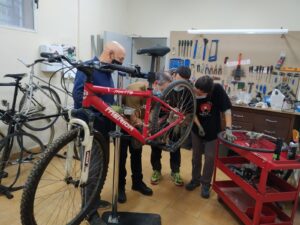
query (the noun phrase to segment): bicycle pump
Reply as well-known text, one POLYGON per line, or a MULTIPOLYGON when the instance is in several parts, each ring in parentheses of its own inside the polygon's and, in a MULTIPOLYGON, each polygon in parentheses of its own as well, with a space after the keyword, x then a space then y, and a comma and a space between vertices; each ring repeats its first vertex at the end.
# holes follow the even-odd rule
MULTIPOLYGON (((156 214, 145 213, 125 212, 118 212, 117 209, 118 192, 119 180, 119 172, 120 150, 120 139, 123 135, 121 132, 120 127, 116 126, 116 131, 109 134, 115 139, 114 164, 113 169, 113 176, 112 199, 112 212, 104 212, 102 217, 105 222, 109 225, 119 224, 120 225, 161 225, 161 220, 160 215, 156 214)), ((152 54, 151 61, 151 67, 150 71, 153 75, 155 71, 159 71, 160 65, 160 56, 153 56, 152 54)), ((118 88, 123 88, 123 76, 120 74, 118 74, 118 88)), ((119 107, 123 106, 122 105, 122 96, 118 94, 117 102, 119 107)))

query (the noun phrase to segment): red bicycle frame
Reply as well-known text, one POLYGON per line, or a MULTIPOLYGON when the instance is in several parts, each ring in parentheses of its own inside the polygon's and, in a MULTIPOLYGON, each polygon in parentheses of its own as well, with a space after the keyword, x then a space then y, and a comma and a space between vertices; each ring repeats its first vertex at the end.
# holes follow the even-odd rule
POLYGON ((143 144, 145 144, 149 141, 153 140, 167 131, 171 128, 179 124, 184 120, 185 116, 159 98, 153 95, 152 90, 148 89, 145 91, 135 91, 123 89, 113 88, 106 87, 93 85, 92 83, 85 83, 84 87, 83 100, 82 107, 88 108, 92 106, 113 122, 124 130, 130 135, 138 140, 143 144), (146 98, 146 104, 144 120, 143 129, 142 134, 133 126, 121 115, 115 111, 100 98, 95 94, 100 94, 104 95, 109 94, 114 95, 135 96, 143 98, 146 98), (171 123, 166 127, 154 134, 148 136, 149 123, 151 107, 152 100, 159 103, 167 109, 173 112, 178 118, 171 123))

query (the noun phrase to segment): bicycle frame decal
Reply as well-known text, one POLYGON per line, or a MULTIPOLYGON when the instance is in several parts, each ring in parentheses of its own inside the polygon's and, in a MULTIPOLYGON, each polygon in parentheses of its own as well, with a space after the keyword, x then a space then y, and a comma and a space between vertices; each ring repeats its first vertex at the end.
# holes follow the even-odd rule
POLYGON ((125 120, 122 116, 113 110, 112 108, 108 107, 105 109, 105 113, 106 112, 112 117, 116 119, 121 124, 125 127, 129 129, 131 131, 133 131, 134 127, 132 126, 126 121, 125 120))

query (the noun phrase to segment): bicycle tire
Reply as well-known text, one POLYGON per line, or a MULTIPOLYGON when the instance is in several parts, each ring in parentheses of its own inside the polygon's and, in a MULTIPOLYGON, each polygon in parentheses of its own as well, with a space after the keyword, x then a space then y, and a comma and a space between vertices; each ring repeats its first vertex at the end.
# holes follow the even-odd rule
MULTIPOLYGON (((42 85, 40 86, 39 86, 43 91, 36 87, 33 90, 32 97, 30 105, 30 109, 28 109, 28 111, 26 115, 29 118, 36 118, 37 116, 38 115, 42 113, 46 116, 51 115, 60 114, 61 110, 61 101, 59 96, 55 90, 54 89, 47 86, 42 85), (40 98, 42 99, 37 99, 40 98), (48 110, 47 108, 48 105, 48 110)), ((50 127, 56 122, 60 115, 49 118, 51 121, 46 125, 39 126, 30 124, 30 122, 25 122, 24 125, 25 126, 30 129, 36 131, 40 131, 46 129, 50 127)), ((19 110, 20 112, 25 111, 27 111, 27 109, 25 109, 29 103, 27 103, 29 97, 26 92, 22 97, 19 104, 19 110)))
MULTIPOLYGON (((65 155, 59 151, 64 151, 64 146, 74 142, 80 145, 80 134, 81 128, 76 128, 63 135, 50 145, 37 164, 36 163, 26 182, 21 200, 21 217, 22 225, 63 224, 80 224, 93 209, 93 205, 98 191, 101 191, 105 182, 108 166, 109 151, 101 134, 95 132, 92 150, 97 157, 93 157, 91 158, 98 161, 97 166, 98 167, 90 168, 90 174, 97 175, 87 183, 88 183, 86 187, 76 188, 74 184, 67 184, 63 173, 60 173, 59 167, 62 166, 62 171, 64 171, 64 157, 60 157, 57 155, 65 155), (59 184, 51 185, 54 187, 49 187, 55 179, 53 178, 60 175, 64 178, 60 182, 63 186, 59 192, 57 192, 57 185, 59 188, 59 184), (67 193, 72 193, 74 198, 70 200, 67 196, 61 194, 64 187, 67 188, 72 188, 76 190, 71 190, 67 193), (89 187, 93 189, 92 194, 89 195, 89 198, 82 199, 82 192, 89 187), (50 218, 51 214, 55 217, 60 218, 59 222, 50 218), (77 204, 72 204, 73 208, 69 206, 71 205, 71 200, 75 200, 77 204), (67 218, 62 218, 60 211, 62 211, 67 218), (49 181, 49 177, 53 179, 47 186, 47 178, 49 181), (71 212, 77 206, 79 207, 75 213, 71 212), (43 199, 38 198, 41 193, 43 195, 43 199), (65 203, 70 205, 65 207, 61 205, 65 203), (67 212, 60 210, 62 209, 68 209, 67 212), (47 222, 43 223, 43 219, 48 220, 47 222), (83 201, 88 202, 82 206, 83 201), (64 197, 67 197, 67 201, 65 201, 64 197), (92 171, 98 171, 94 174, 92 171), (52 172, 55 176, 51 175, 52 172)), ((76 175, 76 169, 80 168, 80 160, 74 160, 73 163, 74 175, 76 175)), ((72 182, 75 183, 75 178, 72 182)))
MULTIPOLYGON (((173 152, 179 149, 186 139, 190 133, 193 125, 193 122, 196 111, 196 102, 194 93, 192 85, 188 82, 184 80, 180 80, 176 81, 173 81, 163 92, 161 99, 168 104, 173 108, 177 109, 180 113, 184 114, 185 118, 181 123, 171 128, 155 140, 157 142, 162 146, 162 149, 173 152)), ((174 121, 174 113, 163 106, 158 102, 154 107, 154 111, 152 116, 152 120, 151 124, 152 128, 152 134, 156 133, 166 127, 172 122, 174 121)))
POLYGON ((5 175, 5 177, 1 177, 1 184, 9 188, 14 187, 22 187, 25 183, 24 179, 20 179, 19 180, 21 170, 22 170, 22 174, 25 179, 31 168, 30 164, 24 165, 24 162, 34 162, 35 158, 33 156, 29 151, 30 146, 35 149, 35 154, 41 153, 44 149, 42 142, 35 136, 31 134, 24 132, 15 132, 3 138, 0 142, 0 174, 5 175), (17 139, 16 143, 18 144, 19 149, 13 149, 15 139, 17 139), (6 145, 9 141, 8 146, 6 145))

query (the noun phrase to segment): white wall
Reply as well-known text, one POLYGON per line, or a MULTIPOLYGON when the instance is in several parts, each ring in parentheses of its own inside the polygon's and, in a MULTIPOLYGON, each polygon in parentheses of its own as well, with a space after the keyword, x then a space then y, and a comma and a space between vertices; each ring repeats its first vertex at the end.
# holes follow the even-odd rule
POLYGON ((190 0, 128 0, 130 12, 128 15, 130 26, 130 34, 155 37, 168 37, 171 31, 183 31, 192 28, 204 29, 217 28, 278 28, 283 27, 292 30, 300 30, 300 13, 299 15, 300 4, 300 0, 285 0, 287 1, 278 0, 190 0))
MULTIPOLYGON (((101 34, 105 30, 120 32, 124 32, 128 29, 126 21, 127 7, 126 0, 50 0, 46 1, 40 1, 39 8, 36 12, 36 19, 37 23, 35 32, 0 27, 0 82, 8 82, 13 80, 7 78, 3 78, 4 74, 10 73, 29 72, 22 64, 17 61, 18 57, 29 63, 39 57, 38 47, 42 44, 62 43, 76 46, 78 50, 78 58, 84 60, 91 58, 91 50, 90 35, 95 34, 101 34)), ((12 88, 1 87, 0 92, 0 100, 4 99, 11 100, 13 92, 12 88)), ((43 78, 48 78, 49 74, 40 73, 37 69, 38 74, 43 78)), ((0 123, 0 130, 5 133, 5 129, 2 123, 0 123)), ((54 80, 57 84, 59 80, 58 74, 54 80)), ((60 131, 60 129, 55 130, 60 131)))

